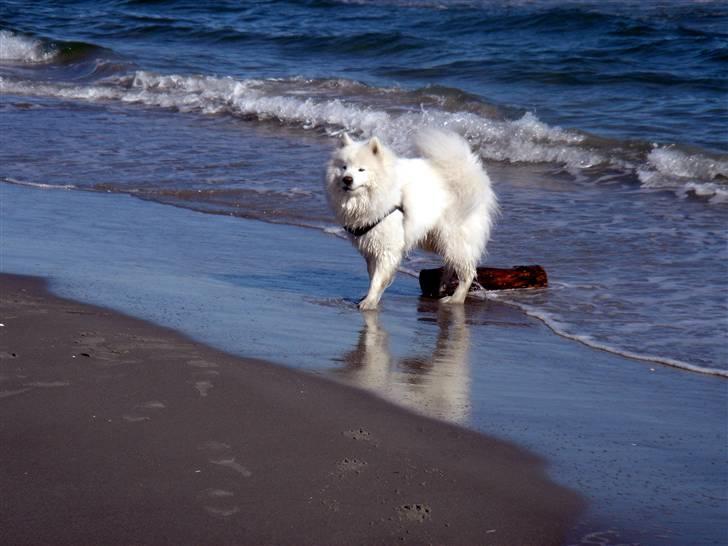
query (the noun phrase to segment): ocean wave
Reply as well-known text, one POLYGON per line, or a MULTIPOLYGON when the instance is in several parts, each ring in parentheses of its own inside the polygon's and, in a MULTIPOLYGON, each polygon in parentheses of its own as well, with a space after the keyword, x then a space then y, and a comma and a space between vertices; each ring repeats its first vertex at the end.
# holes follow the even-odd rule
POLYGON ((699 154, 690 154, 672 147, 657 147, 649 153, 643 166, 637 169, 637 175, 643 187, 659 189, 661 188, 672 189, 676 188, 678 193, 685 195, 691 194, 700 197, 709 199, 711 203, 728 203, 728 160, 699 154))
POLYGON ((625 175, 634 176, 645 189, 669 189, 681 195, 691 194, 718 203, 728 202, 728 158, 703 152, 685 151, 675 146, 652 147, 646 143, 639 145, 604 140, 576 130, 562 128, 544 123, 529 111, 514 120, 470 95, 435 88, 410 91, 397 88, 377 88, 346 80, 268 79, 236 79, 231 77, 161 74, 145 71, 136 71, 127 75, 110 77, 89 85, 31 82, 0 76, 0 93, 47 96, 77 100, 100 101, 118 101, 213 115, 226 114, 248 120, 282 123, 331 136, 347 131, 361 138, 376 134, 401 153, 410 153, 414 134, 426 127, 448 128, 464 135, 486 160, 503 162, 556 164, 568 171, 601 168, 615 169, 625 175))
POLYGON ((58 51, 50 44, 41 40, 20 35, 8 30, 0 30, 0 61, 5 61, 25 63, 43 63, 48 62, 54 58, 58 51))
POLYGON ((84 42, 68 42, 43 39, 23 35, 10 30, 0 30, 0 63, 5 63, 27 65, 47 65, 53 63, 58 63, 62 64, 76 62, 95 57, 105 51, 109 53, 105 48, 84 42))
MULTIPOLYGON (((208 114, 228 113, 239 117, 272 120, 309 129, 319 129, 332 136, 345 130, 360 136, 379 135, 401 152, 409 151, 414 133, 428 126, 446 127, 459 132, 471 140, 487 159, 518 162, 561 162, 573 167, 583 168, 607 161, 606 157, 581 146, 586 138, 579 133, 547 125, 528 112, 517 120, 491 119, 474 112, 441 110, 424 108, 401 111, 399 97, 392 97, 392 90, 384 90, 389 107, 372 107, 344 94, 335 98, 307 96, 310 90, 317 92, 323 87, 317 83, 310 87, 305 81, 295 80, 295 89, 291 89, 290 81, 266 80, 237 80, 229 77, 162 75, 139 70, 132 75, 107 81, 100 84, 83 86, 13 81, 8 78, 0 78, 0 92, 26 94, 85 100, 113 100, 208 114)), ((344 86, 337 80, 337 91, 342 92, 344 86)))

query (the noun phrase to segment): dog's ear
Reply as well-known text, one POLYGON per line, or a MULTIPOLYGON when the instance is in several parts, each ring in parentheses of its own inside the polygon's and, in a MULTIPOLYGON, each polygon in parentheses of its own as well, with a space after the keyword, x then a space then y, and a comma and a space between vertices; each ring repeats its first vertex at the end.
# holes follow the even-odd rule
POLYGON ((344 132, 341 136, 340 141, 340 147, 346 147, 352 145, 354 142, 348 134, 348 133, 344 132))
POLYGON ((381 143, 377 137, 372 137, 369 142, 368 144, 371 151, 373 155, 378 155, 380 151, 381 147, 381 143))

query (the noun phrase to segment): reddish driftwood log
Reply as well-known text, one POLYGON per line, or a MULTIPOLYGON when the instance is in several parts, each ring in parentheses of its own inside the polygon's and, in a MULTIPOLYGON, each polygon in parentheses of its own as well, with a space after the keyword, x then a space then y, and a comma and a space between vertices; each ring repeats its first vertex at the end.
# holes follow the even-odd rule
MULTIPOLYGON (((496 290, 544 287, 548 284, 547 275, 542 266, 536 265, 516 266, 512 268, 477 267, 477 283, 486 290, 496 290)), ((441 286, 442 282, 443 268, 436 269, 423 269, 419 275, 419 282, 423 295, 436 298, 452 294, 458 282, 457 277, 454 275, 446 287, 441 286)), ((474 283, 470 290, 475 290, 479 287, 474 283)))

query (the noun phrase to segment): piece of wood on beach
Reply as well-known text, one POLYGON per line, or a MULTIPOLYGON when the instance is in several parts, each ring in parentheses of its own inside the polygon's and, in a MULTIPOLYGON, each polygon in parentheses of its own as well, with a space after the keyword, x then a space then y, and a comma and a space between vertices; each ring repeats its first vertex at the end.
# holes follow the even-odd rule
MULTIPOLYGON (((528 265, 509 268, 478 267, 476 280, 480 287, 474 283, 471 287, 471 291, 481 288, 488 290, 498 290, 547 287, 548 281, 546 271, 540 265, 528 265)), ((453 275, 446 287, 442 285, 443 268, 420 270, 419 281, 423 296, 437 298, 452 294, 458 283, 457 275, 453 275)))

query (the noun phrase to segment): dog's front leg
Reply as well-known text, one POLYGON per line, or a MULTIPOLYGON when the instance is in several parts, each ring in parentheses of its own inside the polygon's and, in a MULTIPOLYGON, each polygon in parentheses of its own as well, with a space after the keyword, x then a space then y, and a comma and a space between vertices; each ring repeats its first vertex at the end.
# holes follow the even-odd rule
POLYGON ((365 298, 360 301, 358 305, 360 310, 371 310, 376 309, 384 291, 393 281, 395 276, 397 267, 400 261, 400 257, 389 254, 380 255, 375 258, 367 258, 367 263, 370 280, 369 290, 365 298))

